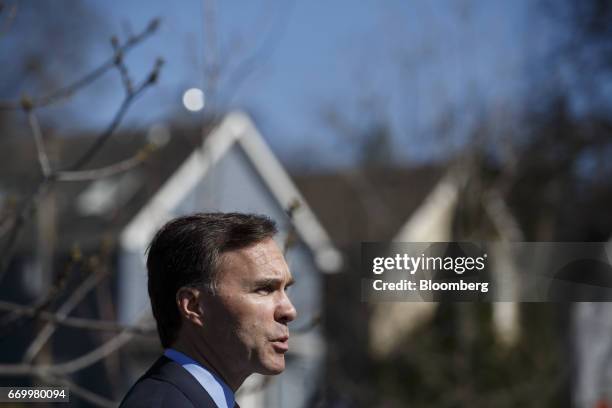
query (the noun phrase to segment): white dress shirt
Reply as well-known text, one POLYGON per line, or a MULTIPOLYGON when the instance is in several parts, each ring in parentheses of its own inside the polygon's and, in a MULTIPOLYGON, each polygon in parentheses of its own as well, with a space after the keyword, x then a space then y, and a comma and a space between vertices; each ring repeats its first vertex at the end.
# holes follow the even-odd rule
POLYGON ((201 385, 211 397, 215 403, 220 408, 234 408, 235 400, 234 394, 227 384, 216 375, 188 356, 169 347, 164 353, 166 357, 174 361, 188 371, 201 385))

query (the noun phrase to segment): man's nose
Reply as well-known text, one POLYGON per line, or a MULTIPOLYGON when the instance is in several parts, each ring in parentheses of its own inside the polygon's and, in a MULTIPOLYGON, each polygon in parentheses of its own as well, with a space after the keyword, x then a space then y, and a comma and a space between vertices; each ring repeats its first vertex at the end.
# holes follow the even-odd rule
POLYGON ((275 320, 282 323, 288 323, 296 319, 297 315, 297 311, 289 298, 286 293, 283 293, 280 302, 277 307, 276 310, 275 320))

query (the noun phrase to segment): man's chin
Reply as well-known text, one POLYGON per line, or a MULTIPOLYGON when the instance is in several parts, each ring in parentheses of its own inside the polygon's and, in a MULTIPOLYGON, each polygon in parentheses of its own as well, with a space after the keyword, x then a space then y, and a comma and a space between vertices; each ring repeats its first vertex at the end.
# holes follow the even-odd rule
POLYGON ((263 365, 261 370, 259 372, 260 374, 267 375, 277 375, 281 373, 285 370, 285 363, 284 356, 282 356, 282 359, 277 359, 276 361, 268 363, 263 365))

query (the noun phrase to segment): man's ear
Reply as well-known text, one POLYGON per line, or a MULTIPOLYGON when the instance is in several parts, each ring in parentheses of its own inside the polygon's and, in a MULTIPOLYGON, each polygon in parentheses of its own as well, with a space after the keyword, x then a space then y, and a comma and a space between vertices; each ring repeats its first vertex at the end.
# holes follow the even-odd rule
POLYGON ((177 292, 176 297, 176 301, 179 312, 182 318, 191 322, 201 327, 204 323, 204 311, 201 302, 203 293, 198 289, 190 287, 181 287, 177 292))

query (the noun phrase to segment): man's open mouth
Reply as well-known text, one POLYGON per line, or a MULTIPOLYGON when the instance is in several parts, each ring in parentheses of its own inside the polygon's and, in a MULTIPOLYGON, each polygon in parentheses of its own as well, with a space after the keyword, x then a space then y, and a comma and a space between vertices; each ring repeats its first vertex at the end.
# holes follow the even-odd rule
POLYGON ((274 348, 276 352, 283 353, 287 352, 289 348, 288 341, 289 337, 288 336, 284 336, 279 338, 278 338, 271 341, 274 348))

